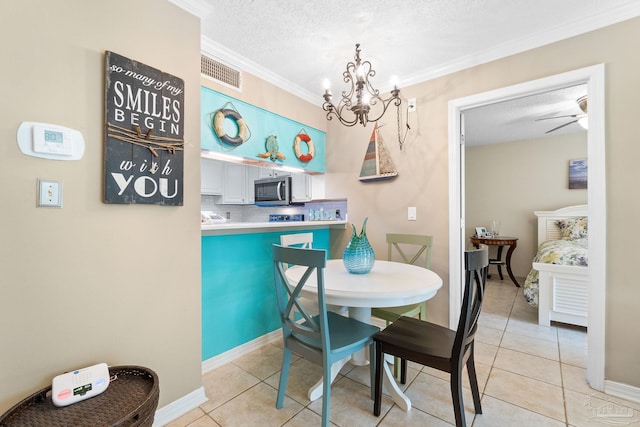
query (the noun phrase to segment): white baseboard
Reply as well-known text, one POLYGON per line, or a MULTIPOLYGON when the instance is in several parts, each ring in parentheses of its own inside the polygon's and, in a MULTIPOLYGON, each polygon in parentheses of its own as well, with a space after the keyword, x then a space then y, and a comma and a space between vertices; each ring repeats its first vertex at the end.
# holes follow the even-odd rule
POLYGON ((640 403, 640 388, 621 383, 605 380, 605 393, 609 395, 621 398, 638 403, 640 403))
MULTIPOLYGON (((206 360, 202 362, 202 372, 203 374, 228 363, 238 358, 270 343, 281 339, 282 334, 281 329, 277 329, 254 340, 234 348, 226 352, 206 360)), ((200 388, 156 411, 153 426, 158 427, 167 424, 199 406, 208 400, 204 391, 204 386, 200 388)))
POLYGON ((163 426, 196 408, 208 400, 204 391, 204 387, 200 387, 200 388, 165 406, 156 411, 154 418, 153 427, 163 426))
POLYGON ((202 374, 206 373, 214 369, 224 365, 242 356, 251 352, 272 342, 276 341, 282 337, 282 331, 280 328, 272 332, 264 335, 221 354, 206 360, 202 362, 202 374))

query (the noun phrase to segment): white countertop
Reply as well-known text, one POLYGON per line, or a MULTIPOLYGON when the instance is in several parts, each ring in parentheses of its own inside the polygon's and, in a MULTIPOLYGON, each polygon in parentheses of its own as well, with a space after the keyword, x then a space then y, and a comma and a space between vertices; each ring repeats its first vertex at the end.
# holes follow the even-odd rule
POLYGON ((229 222, 218 224, 201 225, 202 235, 238 234, 245 233, 268 232, 276 231, 280 229, 295 230, 301 230, 321 228, 329 228, 346 229, 347 221, 328 221, 298 221, 276 222, 229 222))

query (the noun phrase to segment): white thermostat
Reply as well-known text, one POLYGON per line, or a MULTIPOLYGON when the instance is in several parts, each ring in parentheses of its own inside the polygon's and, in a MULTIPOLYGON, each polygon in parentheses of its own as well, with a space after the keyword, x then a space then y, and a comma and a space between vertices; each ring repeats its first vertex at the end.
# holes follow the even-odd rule
POLYGON ((41 124, 34 124, 32 128, 33 132, 33 151, 37 153, 45 153, 56 154, 64 156, 71 156, 73 153, 73 138, 70 129, 58 126, 41 124))
POLYGON ((95 396, 105 391, 109 385, 110 377, 108 367, 106 363, 101 363, 88 367, 59 375, 53 378, 52 385, 52 401, 56 407, 67 406, 72 404, 95 396))
POLYGON ((84 155, 84 139, 81 133, 77 130, 53 124, 30 122, 23 122, 20 126, 17 133, 18 144, 23 154, 41 158, 63 160, 78 160, 84 155))

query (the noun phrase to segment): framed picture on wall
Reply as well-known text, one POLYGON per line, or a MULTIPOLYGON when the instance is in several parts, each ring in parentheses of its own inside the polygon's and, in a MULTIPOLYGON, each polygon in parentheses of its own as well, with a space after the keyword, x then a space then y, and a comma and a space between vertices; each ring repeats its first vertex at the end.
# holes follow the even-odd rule
POLYGON ((569 189, 587 189, 587 159, 579 159, 577 160, 569 160, 569 189))

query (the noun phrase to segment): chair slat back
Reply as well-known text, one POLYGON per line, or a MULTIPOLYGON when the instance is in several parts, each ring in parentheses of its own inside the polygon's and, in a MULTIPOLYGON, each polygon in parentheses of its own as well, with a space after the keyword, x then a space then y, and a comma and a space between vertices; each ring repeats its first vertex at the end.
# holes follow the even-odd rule
POLYGON ((465 251, 465 287, 462 306, 455 340, 453 354, 458 354, 460 358, 464 357, 467 347, 473 342, 477 328, 477 324, 481 310, 487 278, 487 271, 489 263, 488 252, 488 247, 484 244, 477 249, 465 251))
POLYGON ((297 233, 293 234, 280 235, 280 245, 286 247, 293 246, 305 248, 312 248, 313 238, 313 233, 297 233))
POLYGON ((326 310, 324 291, 324 269, 326 265, 326 250, 309 249, 279 246, 274 244, 272 251, 274 267, 274 276, 277 303, 285 340, 292 337, 307 345, 320 350, 328 348, 328 342, 326 310), (305 299, 300 298, 302 289, 315 273, 317 288, 317 308, 320 316, 314 316, 315 307, 304 306, 305 299), (287 266, 300 266, 305 269, 297 284, 293 284, 286 275, 287 266))
MULTIPOLYGON (((286 247, 297 247, 309 249, 312 248, 313 240, 313 233, 296 233, 292 234, 280 235, 280 245, 286 247)), ((290 266, 285 264, 285 270, 290 266)))
POLYGON ((408 264, 415 264, 420 257, 424 252, 424 258, 425 260, 424 267, 430 269, 432 243, 433 239, 432 236, 408 234, 386 233, 386 239, 388 246, 388 255, 387 260, 392 261, 392 249, 395 248, 404 262, 408 264), (415 254, 411 257, 404 252, 407 248, 406 245, 410 245, 417 246, 415 254))

